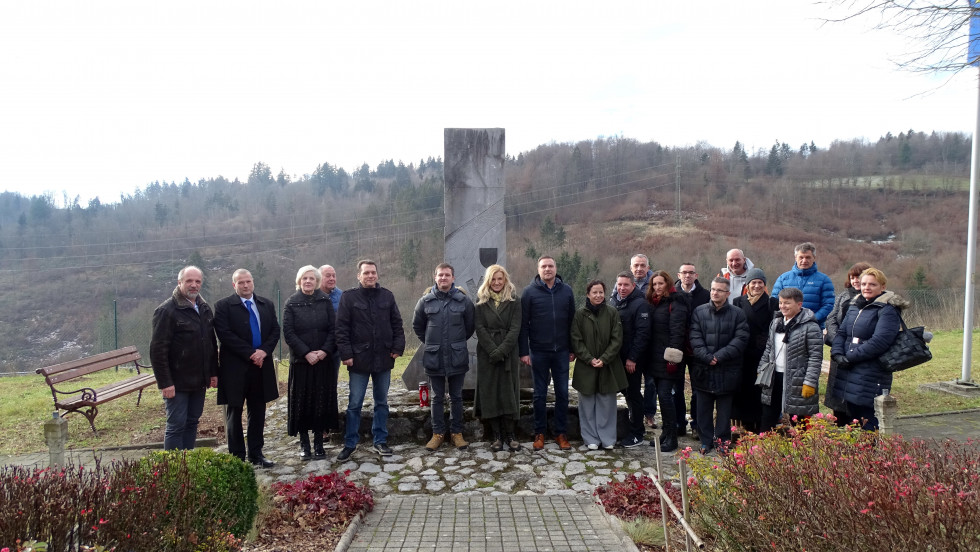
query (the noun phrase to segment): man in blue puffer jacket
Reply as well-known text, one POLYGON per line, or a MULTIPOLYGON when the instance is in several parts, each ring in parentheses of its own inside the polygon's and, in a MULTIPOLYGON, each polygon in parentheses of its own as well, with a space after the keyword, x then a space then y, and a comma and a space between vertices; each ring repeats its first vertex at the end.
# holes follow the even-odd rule
POLYGON ((805 242, 795 247, 795 265, 791 270, 782 274, 776 281, 772 289, 772 296, 778 298, 778 292, 784 288, 793 287, 802 290, 804 297, 803 307, 813 311, 815 319, 823 329, 827 317, 833 308, 835 297, 834 287, 830 278, 818 270, 815 258, 816 246, 809 242, 805 242))

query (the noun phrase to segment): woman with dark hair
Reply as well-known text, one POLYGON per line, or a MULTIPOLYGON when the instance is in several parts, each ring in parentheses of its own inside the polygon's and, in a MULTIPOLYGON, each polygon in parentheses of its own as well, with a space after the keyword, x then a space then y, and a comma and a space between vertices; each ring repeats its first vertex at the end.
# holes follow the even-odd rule
POLYGON ((762 417, 762 404, 761 397, 762 389, 755 384, 760 361, 765 351, 770 331, 770 324, 779 306, 777 297, 771 297, 766 287, 767 282, 765 273, 760 268, 753 268, 746 272, 746 294, 734 299, 733 306, 741 308, 747 319, 750 335, 748 343, 744 352, 740 386, 734 397, 732 417, 745 429, 755 433, 759 433, 762 417))
POLYGON ((621 319, 615 307, 606 304, 606 286, 601 280, 593 280, 587 284, 585 305, 575 312, 571 330, 571 348, 576 357, 572 386, 579 392, 579 416, 582 438, 590 450, 615 448, 617 434, 617 394, 628 386, 625 370, 619 354, 623 339, 621 319))
MULTIPOLYGON (((832 310, 826 319, 824 335, 826 345, 831 346, 841 324, 846 316, 850 303, 860 294, 860 278, 862 273, 872 266, 868 262, 857 262, 848 271, 844 290, 837 296, 832 310)), ((834 394, 834 388, 837 377, 838 368, 835 360, 830 360, 829 374, 825 396, 824 404, 833 411, 838 426, 843 426, 850 423, 851 419, 846 409, 845 401, 834 394)))
POLYGON ((901 328, 900 311, 908 306, 907 301, 886 289, 887 278, 883 272, 875 268, 870 268, 862 272, 860 279, 860 294, 850 304, 847 314, 834 337, 831 355, 837 363, 837 376, 834 386, 834 395, 844 399, 849 417, 859 421, 863 430, 874 431, 878 429, 878 421, 874 408, 874 398, 892 386, 892 373, 884 370, 878 360, 893 344, 901 328))
POLYGON ((646 293, 646 297, 650 310, 651 341, 648 350, 648 361, 654 380, 662 418, 660 442, 662 452, 669 452, 677 449, 677 427, 673 394, 676 380, 683 382, 684 374, 683 353, 687 336, 690 308, 688 295, 682 292, 676 292, 669 275, 666 271, 660 270, 652 274, 646 293))
POLYGON ((300 458, 304 460, 324 458, 323 432, 338 429, 337 380, 337 369, 331 359, 336 352, 334 333, 335 315, 330 297, 319 288, 321 277, 320 272, 310 264, 299 269, 296 278, 296 291, 285 303, 282 324, 284 339, 290 350, 290 364, 288 380, 287 431, 288 436, 300 435, 300 458), (310 430, 314 438, 312 455, 309 437, 310 430))

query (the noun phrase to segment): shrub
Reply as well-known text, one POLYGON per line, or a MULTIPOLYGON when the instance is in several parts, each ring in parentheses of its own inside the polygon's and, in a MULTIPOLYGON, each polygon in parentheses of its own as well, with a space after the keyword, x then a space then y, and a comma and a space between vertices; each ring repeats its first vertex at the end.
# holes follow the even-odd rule
POLYGON ((818 414, 803 428, 789 428, 785 434, 746 435, 729 455, 716 460, 708 458, 691 461, 698 482, 693 486, 693 518, 701 535, 714 535, 729 550, 795 550, 822 551, 855 550, 980 550, 980 476, 974 443, 907 441, 901 438, 885 438, 851 427, 838 429, 830 419, 818 414))
MULTIPOLYGON (((600 499, 607 513, 624 520, 633 520, 637 518, 660 519, 662 515, 660 493, 651 478, 641 475, 629 474, 623 482, 613 482, 596 488, 594 495, 600 499)), ((661 483, 669 496, 664 498, 673 502, 678 506, 681 502, 681 491, 668 480, 661 483)))
POLYGON ((273 495, 272 500, 274 507, 263 522, 264 527, 289 527, 307 529, 335 529, 345 527, 362 510, 370 512, 374 505, 372 493, 368 489, 347 480, 348 470, 341 474, 336 472, 318 476, 312 474, 305 479, 289 483, 274 483, 271 488, 273 495))
POLYGON ((156 513, 163 511, 168 499, 166 491, 161 487, 137 485, 132 477, 130 463, 120 462, 104 466, 97 462, 93 468, 68 467, 58 469, 5 466, 0 469, 0 546, 8 546, 15 550, 33 540, 44 545, 29 548, 53 551, 76 550, 85 545, 109 549, 115 547, 125 550, 160 550, 160 539, 167 525, 156 513))
POLYGON ((175 524, 173 538, 178 540, 186 538, 194 542, 214 534, 230 533, 238 538, 244 538, 253 524, 257 511, 258 488, 253 468, 233 455, 218 453, 208 448, 200 448, 189 451, 157 451, 141 459, 136 470, 139 481, 145 484, 151 483, 164 487, 171 495, 166 510, 175 524))

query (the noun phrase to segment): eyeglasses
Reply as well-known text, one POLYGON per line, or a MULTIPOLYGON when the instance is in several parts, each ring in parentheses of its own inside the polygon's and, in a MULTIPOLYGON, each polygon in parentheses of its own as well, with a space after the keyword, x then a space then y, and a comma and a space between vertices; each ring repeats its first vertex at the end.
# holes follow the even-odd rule
POLYGON ((729 293, 729 290, 725 290, 721 289, 711 288, 710 291, 712 293, 729 293))
POLYGON ((685 275, 693 275, 698 274, 694 271, 682 271, 678 274, 685 275))

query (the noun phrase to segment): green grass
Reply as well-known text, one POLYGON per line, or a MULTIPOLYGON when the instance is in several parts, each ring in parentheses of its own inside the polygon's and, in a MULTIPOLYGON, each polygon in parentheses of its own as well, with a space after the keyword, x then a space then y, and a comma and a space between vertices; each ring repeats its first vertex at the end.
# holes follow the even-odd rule
POLYGON ((638 518, 631 521, 621 521, 624 530, 633 542, 650 546, 655 546, 662 547, 666 545, 666 541, 662 521, 645 518, 638 518))

